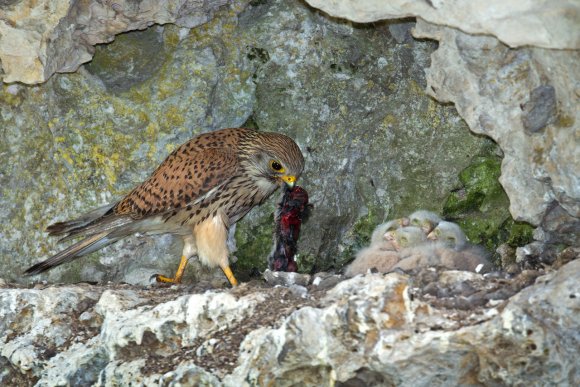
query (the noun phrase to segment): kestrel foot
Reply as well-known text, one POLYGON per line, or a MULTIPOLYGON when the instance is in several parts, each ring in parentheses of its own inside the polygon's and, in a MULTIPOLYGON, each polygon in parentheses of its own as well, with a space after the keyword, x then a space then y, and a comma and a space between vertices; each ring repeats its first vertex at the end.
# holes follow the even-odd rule
POLYGON ((159 274, 155 275, 154 276, 157 282, 168 283, 173 283, 177 284, 181 283, 182 276, 183 276, 186 265, 187 265, 188 259, 183 255, 181 258, 181 260, 175 275, 173 278, 170 278, 159 274))
POLYGON ((223 265, 225 266, 221 266, 221 268, 231 285, 234 287, 238 285, 238 282, 235 277, 232 271, 229 266, 230 265, 223 265))

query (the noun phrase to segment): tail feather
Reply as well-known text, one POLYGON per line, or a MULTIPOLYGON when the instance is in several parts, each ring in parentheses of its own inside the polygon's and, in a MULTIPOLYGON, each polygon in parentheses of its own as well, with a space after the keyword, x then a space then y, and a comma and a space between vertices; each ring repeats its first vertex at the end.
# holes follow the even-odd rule
POLYGON ((98 208, 81 216, 79 218, 63 222, 58 222, 48 226, 46 230, 50 236, 56 236, 60 235, 73 233, 78 234, 80 230, 103 217, 116 203, 114 202, 98 208))
POLYGON ((118 240, 119 239, 113 238, 114 239, 107 238, 109 232, 101 232, 101 233, 90 236, 70 246, 66 249, 58 253, 44 261, 34 265, 25 271, 25 275, 33 275, 38 274, 92 252, 101 248, 118 240))
POLYGON ((120 232, 125 236, 131 234, 128 230, 131 224, 140 223, 127 216, 106 216, 96 220, 89 224, 77 227, 70 230, 67 235, 60 239, 59 243, 83 236, 86 237, 98 234, 105 231, 114 232, 120 232), (127 233, 123 231, 127 229, 127 233))
POLYGON ((59 242, 77 238, 83 238, 62 251, 45 260, 27 269, 24 275, 35 275, 98 250, 136 232, 168 232, 161 217, 149 217, 141 219, 134 219, 127 215, 115 215, 108 212, 115 204, 109 204, 84 215, 77 219, 65 222, 56 223, 46 228, 50 235, 63 235, 59 242))

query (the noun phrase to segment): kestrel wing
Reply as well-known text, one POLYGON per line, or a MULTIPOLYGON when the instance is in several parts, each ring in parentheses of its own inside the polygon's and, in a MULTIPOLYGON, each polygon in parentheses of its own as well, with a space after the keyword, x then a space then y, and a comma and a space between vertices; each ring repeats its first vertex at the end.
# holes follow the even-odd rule
POLYGON ((150 177, 121 200, 114 208, 114 213, 121 215, 127 214, 134 218, 140 218, 182 208, 202 197, 211 190, 223 184, 236 174, 238 167, 238 158, 233 148, 201 148, 195 144, 186 143, 173 152, 153 173, 150 177))

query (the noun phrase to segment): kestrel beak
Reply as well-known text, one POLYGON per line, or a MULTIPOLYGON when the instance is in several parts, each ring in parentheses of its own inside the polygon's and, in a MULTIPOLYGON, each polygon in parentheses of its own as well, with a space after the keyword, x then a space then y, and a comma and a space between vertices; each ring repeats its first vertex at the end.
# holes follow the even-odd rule
POLYGON ((434 232, 430 232, 427 236, 427 240, 428 239, 432 241, 438 240, 437 239, 437 237, 434 232))
POLYGON ((297 179, 296 176, 288 175, 282 175, 281 178, 286 184, 289 188, 293 188, 297 179))

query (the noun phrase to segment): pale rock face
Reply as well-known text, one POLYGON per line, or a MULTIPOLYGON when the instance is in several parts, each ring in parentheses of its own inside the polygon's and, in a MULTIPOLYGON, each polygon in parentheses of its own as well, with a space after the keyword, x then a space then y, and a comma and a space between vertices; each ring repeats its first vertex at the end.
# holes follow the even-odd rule
POLYGON ((213 386, 347 384, 356 382, 366 385, 458 385, 472 379, 483 385, 538 385, 538 380, 551 380, 560 385, 573 384, 580 376, 577 364, 580 324, 577 315, 580 297, 577 281, 580 271, 580 260, 576 260, 547 275, 522 280, 527 283, 537 282, 515 295, 512 288, 518 280, 493 281, 479 274, 459 271, 427 272, 436 280, 413 278, 396 273, 365 275, 342 281, 329 290, 321 291, 310 287, 306 298, 294 295, 289 288, 245 285, 233 290, 199 291, 181 288, 145 289, 125 285, 108 287, 85 285, 49 286, 43 289, 0 289, 0 364, 4 370, 0 375, 0 385, 36 383, 40 386, 73 385, 209 385, 213 386))
POLYGON ((35 84, 45 82, 54 72, 75 72, 81 64, 91 60, 94 53, 94 45, 111 42, 117 34, 128 31, 144 29, 154 24, 174 23, 183 27, 191 28, 204 23, 211 19, 215 11, 229 2, 226 0, 217 0, 200 2, 192 1, 128 1, 124 0, 108 1, 87 1, 47 0, 32 2, 23 0, 10 2, 0 10, 0 60, 4 74, 3 81, 7 83, 16 82, 35 84))
POLYGON ((333 16, 347 19, 361 23, 365 23, 388 19, 396 19, 410 17, 419 17, 431 23, 456 28, 468 33, 475 34, 493 35, 511 47, 525 46, 529 45, 548 48, 563 49, 580 49, 580 36, 577 29, 580 24, 580 4, 573 0, 521 0, 517 1, 491 0, 483 2, 464 0, 393 0, 389 1, 377 0, 306 0, 309 4, 333 16))
MULTIPOLYGON (((443 1, 398 1, 308 0, 310 4, 332 15, 359 22, 364 22, 413 16, 417 17, 417 25, 413 33, 415 37, 439 40, 439 48, 432 56, 431 66, 427 71, 427 92, 441 102, 453 102, 473 132, 491 137, 499 144, 504 154, 500 181, 510 199, 510 211, 515 219, 539 225, 548 230, 569 230, 577 234, 580 229, 580 183, 577 172, 580 168, 578 153, 578 124, 580 117, 578 106, 578 80, 580 76, 580 34, 580 3, 571 1, 529 1, 509 2, 498 0, 483 3, 459 0, 443 1), (560 206, 566 214, 548 215, 560 206), (513 50, 508 47, 532 46, 513 50), (570 50, 547 50, 565 48, 570 50)), ((578 243, 577 238, 553 237, 549 240, 564 240, 568 243, 578 243)))
POLYGON ((523 48, 515 51, 508 48, 492 37, 478 37, 465 34, 455 29, 437 26, 419 20, 414 33, 416 37, 436 39, 440 41, 439 49, 433 54, 431 67, 427 71, 428 86, 426 91, 439 100, 454 102, 460 113, 474 132, 492 137, 502 148, 504 156, 500 181, 510 198, 510 210, 515 219, 540 225, 547 211, 556 204, 564 208, 571 217, 580 218, 580 186, 577 172, 580 168, 580 160, 577 156, 578 143, 577 126, 580 116, 574 84, 580 77, 580 51, 553 51, 536 48, 523 48), (558 111, 553 110, 550 105, 558 105, 558 111), (526 108, 530 104, 535 107, 526 108))

